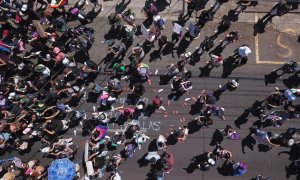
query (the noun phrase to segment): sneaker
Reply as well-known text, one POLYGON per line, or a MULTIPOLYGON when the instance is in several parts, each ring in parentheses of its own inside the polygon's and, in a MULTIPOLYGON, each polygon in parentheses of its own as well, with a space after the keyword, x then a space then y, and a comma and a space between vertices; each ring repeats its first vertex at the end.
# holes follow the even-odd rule
POLYGON ((217 86, 220 88, 222 88, 222 85, 217 86))
POLYGON ((279 88, 277 87, 274 88, 276 89, 274 90, 279 91, 279 88))

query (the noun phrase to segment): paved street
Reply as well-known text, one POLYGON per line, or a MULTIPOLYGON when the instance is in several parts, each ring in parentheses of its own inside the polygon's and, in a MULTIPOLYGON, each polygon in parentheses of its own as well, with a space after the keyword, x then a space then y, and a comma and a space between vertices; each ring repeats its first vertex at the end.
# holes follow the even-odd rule
MULTIPOLYGON (((273 19, 272 24, 267 24, 265 32, 256 36, 253 35, 253 27, 256 21, 272 8, 273 2, 260 2, 256 8, 248 8, 245 13, 240 14, 237 21, 233 22, 228 31, 238 30, 240 37, 236 43, 228 45, 221 54, 226 58, 233 55, 233 51, 240 45, 245 44, 250 45, 252 52, 246 65, 237 68, 226 78, 222 78, 223 68, 214 68, 208 77, 199 77, 200 72, 199 67, 203 67, 209 59, 208 53, 204 54, 194 66, 187 65, 187 69, 192 72, 193 89, 188 93, 184 94, 178 101, 171 101, 168 106, 168 96, 171 91, 170 85, 159 86, 159 75, 166 73, 166 66, 179 60, 174 50, 174 59, 170 53, 162 56, 156 60, 149 62, 155 54, 152 52, 158 49, 157 43, 147 54, 144 61, 150 65, 151 73, 151 85, 145 82, 146 92, 143 99, 150 102, 154 96, 158 95, 162 97, 166 111, 160 110, 150 117, 141 119, 141 124, 151 138, 142 148, 135 153, 133 157, 126 160, 120 167, 121 175, 124 180, 142 180, 147 178, 150 167, 139 167, 137 162, 147 151, 148 144, 160 134, 167 136, 180 125, 187 125, 188 121, 196 117, 188 114, 193 103, 192 97, 197 97, 202 90, 209 92, 218 89, 218 85, 226 83, 230 79, 238 77, 240 85, 236 91, 223 93, 217 104, 225 108, 225 122, 214 117, 214 124, 209 128, 203 128, 187 137, 186 141, 168 147, 167 149, 175 155, 175 167, 171 173, 165 175, 165 180, 177 180, 181 179, 198 180, 250 179, 258 174, 267 175, 276 180, 286 179, 285 166, 290 163, 288 154, 281 154, 279 157, 277 153, 290 150, 284 147, 274 148, 267 152, 259 152, 256 145, 252 151, 245 146, 245 153, 242 152, 241 140, 232 140, 226 139, 222 142, 222 146, 231 150, 235 161, 247 162, 248 170, 242 177, 223 176, 218 173, 217 167, 221 167, 224 160, 220 160, 216 166, 205 172, 199 170, 189 173, 185 170, 192 162, 192 158, 206 151, 212 151, 214 146, 209 146, 214 130, 224 128, 228 123, 236 129, 243 139, 249 132, 249 128, 257 119, 250 115, 247 123, 242 125, 240 129, 236 128, 234 123, 243 113, 246 108, 251 107, 255 100, 265 98, 270 92, 274 91, 274 87, 285 88, 281 79, 275 84, 265 86, 264 75, 276 68, 283 62, 290 60, 295 60, 299 62, 300 53, 299 48, 300 44, 297 40, 300 33, 300 17, 298 13, 299 9, 294 12, 273 19)), ((106 45, 101 44, 104 35, 110 28, 107 23, 107 15, 113 11, 118 1, 104 1, 104 11, 89 25, 96 30, 96 39, 89 53, 91 59, 100 63, 109 51, 106 45)), ((213 35, 223 15, 227 15, 228 11, 236 6, 233 0, 218 10, 213 21, 207 23, 200 33, 200 38, 195 40, 186 48, 193 53, 198 45, 203 41, 204 37, 213 35)), ((172 22, 176 20, 182 10, 183 3, 179 0, 172 0, 171 7, 166 6, 161 14, 167 19, 166 28, 162 34, 167 35, 171 40, 172 22)), ((39 159, 43 162, 49 162, 53 160, 42 157, 38 150, 41 144, 35 143, 30 153, 22 155, 24 161, 34 158, 39 159)), ((75 141, 80 147, 75 159, 81 161, 85 142, 88 137, 80 137, 81 126, 74 128, 78 131, 75 141)), ((299 128, 299 119, 293 119, 278 128, 269 127, 265 129, 278 133, 284 132, 290 126, 299 128)), ((128 6, 137 11, 137 25, 143 21, 143 15, 139 13, 144 5, 141 0, 132 0, 128 6)), ((111 70, 102 63, 105 72, 101 73, 95 81, 101 84, 110 77, 106 74, 111 70)), ((83 103, 77 109, 83 109, 91 115, 93 103, 83 103)), ((122 94, 114 107, 122 106, 128 92, 128 87, 122 94)), ((134 40, 133 45, 145 41, 141 34, 134 40)), ((223 39, 227 32, 225 32, 216 39, 214 48, 223 39)), ((74 129, 70 129, 64 137, 74 137, 74 129)), ((116 125, 111 125, 111 131, 122 129, 116 125)), ((2 155, 2 159, 18 154, 14 153, 2 155)), ((210 1, 206 5, 207 9, 214 2, 210 1)), ((123 80, 122 85, 126 87, 127 83, 123 80)), ((195 13, 190 21, 194 21, 195 13)), ((118 149, 113 153, 117 153, 122 149, 118 149)), ((87 11, 93 7, 86 7, 87 11)), ((294 175, 289 179, 296 179, 294 175)), ((111 112, 114 117, 116 112, 111 112)), ((178 51, 184 51, 180 47, 178 51)))

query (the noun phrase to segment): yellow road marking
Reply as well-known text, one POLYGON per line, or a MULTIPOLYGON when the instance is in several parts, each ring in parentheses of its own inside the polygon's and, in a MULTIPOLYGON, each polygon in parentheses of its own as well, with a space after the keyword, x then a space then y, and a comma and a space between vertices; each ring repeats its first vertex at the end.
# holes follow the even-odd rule
MULTIPOLYGON (((286 58, 291 56, 292 54, 292 49, 287 45, 281 43, 281 35, 280 33, 277 37, 277 41, 276 41, 278 46, 282 47, 283 48, 288 50, 287 54, 285 54, 277 53, 277 55, 283 58, 286 58)), ((295 30, 294 29, 286 28, 288 29, 285 29, 282 31, 287 33, 290 32, 295 33, 295 30)))
MULTIPOLYGON (((255 60, 256 64, 282 64, 286 62, 282 61, 260 61, 259 52, 259 35, 257 32, 257 35, 255 37, 255 48, 256 58, 255 60)), ((294 29, 286 28, 288 29, 284 29, 287 31, 283 31, 285 32, 288 31, 286 32, 291 32, 295 33, 295 30, 294 29)), ((258 20, 258 15, 259 14, 255 13, 255 20, 256 24, 258 20)), ((282 45, 285 46, 287 45, 282 45)), ((300 63, 299 61, 298 63, 300 63)))

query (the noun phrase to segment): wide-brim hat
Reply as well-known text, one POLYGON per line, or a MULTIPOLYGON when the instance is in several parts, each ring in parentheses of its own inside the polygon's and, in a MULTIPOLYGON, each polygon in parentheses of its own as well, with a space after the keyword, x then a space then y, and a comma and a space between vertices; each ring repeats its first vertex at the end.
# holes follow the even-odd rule
POLYGON ((46 68, 44 65, 40 64, 34 68, 36 72, 43 72, 46 68))
POLYGON ((156 21, 157 21, 161 19, 161 16, 158 15, 153 18, 155 22, 156 21))
POLYGON ((9 100, 14 99, 14 98, 16 95, 16 93, 15 92, 11 92, 8 97, 9 100))
POLYGON ((96 85, 94 84, 96 83, 90 82, 88 86, 89 89, 94 89, 96 85))

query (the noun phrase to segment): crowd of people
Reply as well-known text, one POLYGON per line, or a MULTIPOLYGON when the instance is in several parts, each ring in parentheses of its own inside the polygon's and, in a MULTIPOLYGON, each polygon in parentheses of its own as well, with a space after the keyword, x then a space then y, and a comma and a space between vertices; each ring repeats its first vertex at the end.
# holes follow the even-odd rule
MULTIPOLYGON (((184 0, 187 4, 187 13, 172 23, 174 27, 171 40, 167 38, 166 25, 167 19, 159 14, 158 1, 147 3, 141 11, 145 15, 143 24, 136 24, 136 12, 126 7, 131 1, 122 2, 125 10, 109 14, 108 19, 109 32, 105 34, 101 43, 107 45, 109 52, 103 61, 110 66, 103 66, 102 62, 93 61, 89 57, 89 51, 95 40, 96 31, 88 26, 104 8, 104 3, 99 0, 80 0, 74 4, 69 5, 67 0, 54 0, 50 1, 40 0, 27 1, 17 0, 1 0, 0 5, 0 85, 0 147, 3 154, 9 151, 17 151, 20 155, 29 152, 35 143, 42 143, 37 153, 41 153, 44 157, 53 159, 52 163, 46 164, 39 159, 22 160, 22 156, 0 160, 0 175, 4 180, 23 179, 99 179, 105 177, 111 180, 121 180, 119 168, 123 162, 129 160, 150 138, 140 126, 140 119, 144 116, 149 117, 158 110, 165 110, 163 98, 157 95, 147 103, 141 100, 145 93, 144 83, 152 84, 148 62, 146 55, 157 43, 159 56, 170 49, 172 54, 176 51, 179 61, 168 65, 165 73, 160 76, 159 85, 171 84, 172 89, 167 101, 179 101, 181 96, 192 89, 195 84, 191 81, 192 75, 188 65, 197 63, 202 55, 207 52, 211 58, 204 67, 200 67, 200 77, 209 76, 211 69, 229 65, 228 72, 223 72, 222 77, 228 77, 235 68, 246 65, 252 51, 249 45, 241 43, 228 58, 223 57, 220 52, 212 52, 217 37, 227 32, 232 22, 226 17, 222 19, 214 35, 205 38, 192 53, 181 47, 184 40, 190 44, 198 39, 201 31, 208 21, 212 21, 215 14, 222 5, 228 3, 228 0, 214 0, 209 9, 202 10, 195 23, 191 22, 184 28, 186 23, 200 6, 205 5, 208 1, 184 0), (74 160, 79 146, 74 142, 78 131, 74 130, 74 137, 67 138, 63 137, 73 127, 82 127, 82 136, 89 136, 84 148, 83 166, 74 160), (130 90, 126 102, 127 106, 114 107, 127 85, 130 90), (90 102, 97 104, 90 115, 80 108, 81 104, 90 102), (113 134, 109 132, 109 125, 113 123, 124 125, 124 129, 113 134), (101 83, 96 81, 97 77, 102 76, 109 67, 112 71, 110 78, 101 83), (133 45, 133 41, 139 32, 143 35, 145 43, 133 45), (118 111, 120 115, 116 117, 110 117, 109 111, 118 111), (91 3, 94 7, 90 12, 85 12, 85 7, 91 3), (71 26, 69 22, 76 22, 77 26, 71 26), (110 156, 109 151, 119 152, 110 156), (85 174, 81 174, 83 167, 85 174)), ((295 103, 300 94, 297 83, 286 82, 287 89, 276 88, 266 99, 260 99, 244 112, 245 116, 253 115, 259 119, 250 129, 249 137, 242 137, 229 123, 224 129, 220 129, 215 132, 220 138, 213 143, 215 148, 194 158, 190 170, 198 169, 206 171, 222 160, 223 164, 219 170, 220 174, 228 174, 234 176, 243 175, 247 170, 247 163, 235 157, 228 147, 221 145, 223 138, 231 140, 242 140, 243 147, 257 144, 268 150, 278 146, 289 147, 299 152, 300 143, 295 141, 294 135, 300 132, 300 128, 290 127, 279 135, 263 129, 269 126, 280 127, 288 120, 299 117, 300 105, 295 103)), ((237 90, 239 86, 239 77, 230 80, 213 92, 202 91, 192 106, 190 114, 198 116, 185 125, 177 128, 167 137, 159 134, 139 163, 144 165, 151 164, 151 169, 148 175, 150 179, 164 179, 165 175, 172 172, 175 162, 174 154, 168 150, 168 146, 185 141, 187 137, 200 129, 212 126, 215 118, 225 120, 225 108, 218 104, 221 94, 237 90)), ((297 62, 289 61, 265 76, 265 85, 274 83, 283 76, 287 74, 298 77, 299 72, 297 62)), ((282 15, 293 9, 292 5, 285 1, 279 1, 265 17, 259 21, 271 20, 275 15, 282 15)), ((233 43, 239 43, 239 32, 236 30, 226 33, 218 46, 223 50, 233 43)), ((256 1, 237 1, 237 7, 233 10, 237 16, 248 7, 258 5, 256 1)), ((300 173, 299 157, 293 160, 287 168, 288 175, 300 173)), ((259 175, 253 179, 272 179, 259 175)), ((235 121, 236 127, 240 127, 244 122, 235 121)))

